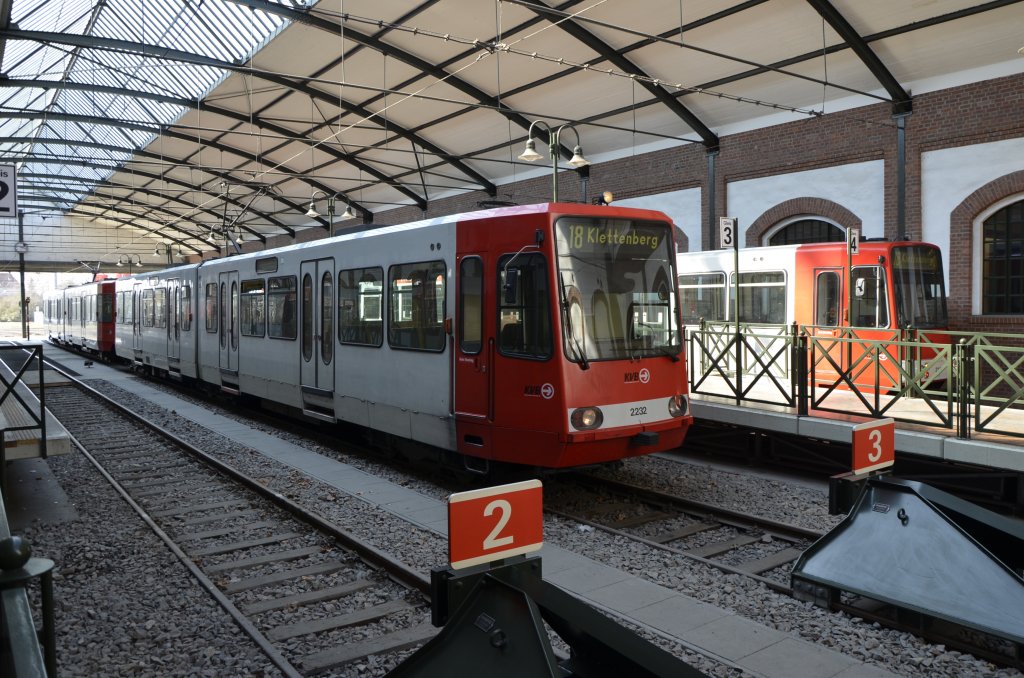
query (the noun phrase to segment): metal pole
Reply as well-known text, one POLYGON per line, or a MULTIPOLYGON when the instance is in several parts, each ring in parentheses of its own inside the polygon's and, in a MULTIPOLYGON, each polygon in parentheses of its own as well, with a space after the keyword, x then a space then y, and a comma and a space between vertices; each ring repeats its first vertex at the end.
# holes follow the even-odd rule
POLYGON ((895 116, 897 133, 897 152, 896 165, 897 181, 896 194, 897 212, 896 217, 898 236, 899 240, 907 240, 906 225, 906 152, 905 148, 906 120, 909 113, 895 116))
POLYGON ((736 402, 737 406, 741 404, 743 363, 742 358, 742 347, 739 312, 740 306, 739 293, 740 289, 739 282, 740 278, 739 261, 739 243, 738 220, 733 220, 733 247, 734 294, 735 343, 736 347, 736 402))
MULTIPOLYGON (((26 296, 25 280, 26 276, 25 267, 25 257, 24 252, 19 252, 20 293, 19 304, 21 308, 22 331, 21 336, 26 339, 29 338, 26 296)), ((19 209, 18 216, 18 243, 24 243, 24 234, 23 230, 24 222, 24 211, 19 209)))
POLYGON ((549 152, 552 164, 553 198, 553 202, 558 202, 558 178, 557 173, 558 151, 559 144, 558 141, 558 131, 549 129, 549 152))

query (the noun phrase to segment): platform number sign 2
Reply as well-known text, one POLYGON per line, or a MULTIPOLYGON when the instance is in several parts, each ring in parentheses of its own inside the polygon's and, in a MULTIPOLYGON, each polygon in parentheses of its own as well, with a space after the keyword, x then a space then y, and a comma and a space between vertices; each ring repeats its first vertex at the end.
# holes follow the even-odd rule
POLYGON ((723 249, 736 247, 738 241, 736 231, 737 219, 729 217, 721 217, 719 220, 719 246, 723 249))
POLYGON ((543 511, 542 484, 537 479, 470 491, 450 495, 448 502, 449 544, 449 562, 454 570, 539 550, 543 544, 543 511))
POLYGON ((2 164, 0 167, 0 216, 13 216, 17 211, 17 206, 16 173, 14 165, 2 164))

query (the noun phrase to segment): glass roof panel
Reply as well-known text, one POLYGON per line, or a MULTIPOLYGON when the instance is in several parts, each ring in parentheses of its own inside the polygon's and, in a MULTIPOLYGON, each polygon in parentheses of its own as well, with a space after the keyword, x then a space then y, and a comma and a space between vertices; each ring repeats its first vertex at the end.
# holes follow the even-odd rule
MULTIPOLYGON (((50 43, 8 39, 4 45, 2 72, 12 79, 72 82, 84 86, 80 89, 56 89, 14 88, 0 91, 0 137, 38 138, 32 151, 38 158, 69 157, 95 161, 99 168, 68 167, 61 169, 53 162, 29 172, 28 163, 19 172, 77 177, 100 182, 114 172, 111 161, 126 162, 131 156, 130 150, 147 144, 154 136, 158 125, 176 121, 187 109, 174 103, 134 98, 132 92, 143 92, 175 98, 200 99, 226 76, 227 70, 187 60, 144 55, 140 46, 159 47, 229 63, 243 63, 288 23, 279 16, 264 13, 224 0, 207 0, 199 3, 176 0, 11 0, 11 22, 20 30, 65 34, 97 39, 94 44, 76 45, 55 40, 50 43), (88 146, 88 142, 124 147, 124 154, 88 146), (33 120, 2 115, 15 111, 34 113, 33 120), (77 116, 110 118, 114 124, 99 124, 77 116), (73 143, 46 146, 46 139, 62 138, 73 143), (137 128, 131 123, 153 125, 151 130, 137 128), (125 93, 98 90, 117 87, 125 93), (73 141, 87 142, 75 148, 73 141)), ((89 192, 45 177, 28 177, 19 184, 27 197, 25 208, 52 211, 54 205, 68 206, 89 192), (59 200, 33 204, 31 196, 47 194, 59 200)), ((13 141, 0 143, 0 153, 7 154, 24 145, 13 141)), ((290 0, 280 3, 294 7, 302 4, 290 0)))

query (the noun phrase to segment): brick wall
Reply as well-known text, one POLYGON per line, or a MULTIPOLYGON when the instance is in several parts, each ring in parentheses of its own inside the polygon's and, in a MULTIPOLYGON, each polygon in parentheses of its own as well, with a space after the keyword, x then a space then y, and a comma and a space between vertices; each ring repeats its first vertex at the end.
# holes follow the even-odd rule
MULTIPOLYGON (((707 154, 700 143, 628 157, 591 166, 587 201, 608 189, 621 199, 697 187, 702 188, 703 247, 710 247, 716 227, 711 218, 725 213, 727 182, 881 159, 885 162, 884 189, 885 236, 897 238, 897 128, 889 104, 881 103, 723 137, 716 161, 714 213, 709 203, 707 154)), ((921 237, 921 156, 925 151, 1024 137, 1024 73, 913 97, 913 113, 906 118, 906 182, 905 227, 908 238, 921 237)), ((973 217, 997 200, 1024 190, 1024 175, 1013 174, 981 189, 952 215, 951 252, 946 253, 950 269, 950 314, 957 328, 1018 331, 1024 326, 1024 318, 970 318, 970 230, 973 217)), ((751 244, 781 219, 798 214, 821 214, 844 226, 858 226, 860 219, 842 204, 796 195, 767 211, 747 228, 746 243, 751 244)), ((377 224, 393 224, 477 209, 490 196, 477 192, 431 201, 426 212, 410 206, 374 214, 377 224)), ((498 199, 526 203, 550 200, 551 176, 547 175, 499 187, 498 199)), ((580 185, 575 171, 560 172, 560 197, 564 200, 578 200, 580 185)))

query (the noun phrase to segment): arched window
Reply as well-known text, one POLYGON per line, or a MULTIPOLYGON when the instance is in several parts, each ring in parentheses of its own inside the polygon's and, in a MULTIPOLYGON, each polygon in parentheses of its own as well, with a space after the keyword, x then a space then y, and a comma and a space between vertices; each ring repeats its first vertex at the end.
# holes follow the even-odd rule
POLYGON ((824 242, 840 242, 845 241, 846 237, 843 229, 828 221, 814 218, 802 218, 784 225, 769 237, 767 244, 771 246, 794 244, 824 242))
POLYGON ((983 222, 982 269, 982 314, 1024 314, 1024 199, 1005 206, 992 214, 983 222))

